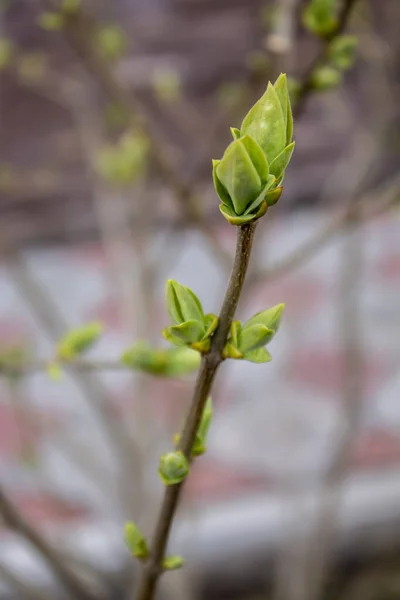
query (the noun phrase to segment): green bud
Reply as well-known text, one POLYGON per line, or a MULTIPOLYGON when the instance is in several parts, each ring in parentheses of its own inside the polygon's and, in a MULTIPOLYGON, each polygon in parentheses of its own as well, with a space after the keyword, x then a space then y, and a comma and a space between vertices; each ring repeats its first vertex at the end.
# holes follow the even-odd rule
POLYGON ((87 325, 77 328, 71 330, 60 340, 57 346, 57 357, 62 360, 67 361, 72 359, 89 349, 99 338, 102 332, 103 328, 101 324, 97 322, 94 322, 87 325))
POLYGON ((165 486, 179 484, 188 476, 190 469, 189 462, 181 451, 176 451, 174 452, 170 452, 165 454, 160 457, 159 474, 165 486))
MULTIPOLYGON (((196 457, 204 454, 207 449, 206 444, 208 432, 210 427, 213 414, 213 409, 211 397, 209 397, 204 408, 201 420, 192 449, 192 457, 196 457)), ((175 434, 174 438, 174 442, 175 446, 179 445, 180 438, 180 434, 175 434)))
POLYGON ((354 62, 355 52, 358 42, 357 37, 352 35, 343 35, 334 39, 329 46, 329 58, 332 64, 338 68, 344 70, 350 69, 354 62))
POLYGON ((124 532, 125 542, 132 555, 141 560, 145 560, 149 555, 149 551, 147 543, 145 538, 140 530, 134 522, 127 522, 125 525, 124 532))
POLYGON ((218 324, 218 317, 213 314, 204 315, 201 303, 197 297, 191 289, 172 280, 168 280, 166 286, 166 303, 167 311, 174 324, 167 327, 163 330, 163 335, 169 342, 178 346, 188 346, 202 353, 208 352, 210 345, 210 339, 218 324))
POLYGON ((265 311, 260 312, 254 315, 244 326, 238 321, 233 321, 230 328, 230 336, 224 348, 223 353, 223 358, 243 359, 257 363, 263 363, 271 360, 271 356, 264 346, 272 340, 279 328, 284 307, 284 304, 279 304, 265 311))
POLYGON ((62 15, 58 13, 54 12, 44 12, 38 17, 38 22, 41 28, 47 31, 58 31, 62 29, 64 24, 64 20, 62 15))
POLYGON ((114 24, 110 24, 99 29, 96 36, 96 46, 102 56, 109 60, 117 60, 123 55, 126 49, 127 45, 125 34, 123 30, 120 26, 114 24))
POLYGON ((336 0, 310 0, 303 12, 303 24, 306 29, 317 36, 324 37, 330 34, 334 31, 338 24, 337 15, 337 4, 336 0))
POLYGON ((135 345, 124 352, 121 357, 121 362, 130 368, 140 370, 155 376, 172 377, 180 377, 191 373, 199 367, 200 363, 200 358, 198 353, 193 351, 188 348, 178 348, 156 349, 151 347, 145 342, 139 341, 135 345))
POLYGON ((183 557, 177 555, 173 555, 163 559, 162 564, 163 569, 168 570, 174 570, 178 569, 182 567, 184 563, 184 561, 183 557))
POLYGON ((336 88, 340 83, 342 79, 342 74, 336 69, 332 67, 327 65, 319 68, 314 73, 312 77, 312 85, 316 90, 323 91, 327 91, 336 88))
POLYGON ((253 221, 264 215, 268 207, 276 203, 283 189, 278 191, 295 146, 291 141, 293 132, 293 122, 286 77, 282 73, 273 86, 270 82, 265 93, 244 118, 241 129, 230 128, 234 140, 227 148, 221 160, 213 160, 213 172, 214 186, 221 200, 220 211, 231 224, 238 225, 253 221))

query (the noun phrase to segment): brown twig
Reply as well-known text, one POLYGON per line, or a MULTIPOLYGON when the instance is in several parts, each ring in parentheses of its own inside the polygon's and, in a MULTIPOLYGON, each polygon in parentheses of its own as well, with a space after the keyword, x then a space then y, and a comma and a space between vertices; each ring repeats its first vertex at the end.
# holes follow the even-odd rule
POLYGON ((306 101, 313 89, 313 77, 316 69, 325 63, 327 59, 329 50, 329 46, 333 39, 341 35, 346 28, 352 12, 358 0, 343 0, 336 26, 330 33, 323 38, 321 48, 318 54, 313 60, 304 74, 301 83, 300 88, 296 95, 296 101, 294 107, 294 112, 297 119, 304 111, 306 101))
POLYGON ((99 600, 98 594, 92 593, 58 555, 57 551, 26 521, 2 489, 0 489, 0 514, 6 525, 19 534, 33 546, 40 554, 52 569, 59 579, 76 600, 99 600))
MULTIPOLYGON (((218 327, 212 339, 209 353, 203 356, 195 387, 191 406, 184 425, 178 448, 189 461, 193 445, 207 398, 210 392, 216 372, 222 361, 222 352, 228 336, 229 329, 235 313, 242 289, 249 261, 256 224, 247 224, 238 228, 238 234, 235 258, 228 286, 225 295, 220 314, 218 327)), ((162 562, 165 552, 171 527, 183 488, 184 482, 166 487, 162 504, 151 545, 150 557, 143 569, 142 579, 137 595, 137 600, 153 600, 158 580, 162 572, 162 562)))

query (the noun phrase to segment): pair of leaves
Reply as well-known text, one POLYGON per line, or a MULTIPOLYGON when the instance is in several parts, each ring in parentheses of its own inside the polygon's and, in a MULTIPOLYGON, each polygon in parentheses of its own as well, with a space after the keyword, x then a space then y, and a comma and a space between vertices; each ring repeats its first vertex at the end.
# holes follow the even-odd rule
POLYGON ((240 321, 234 321, 231 325, 229 338, 223 352, 225 358, 242 359, 257 363, 264 363, 271 360, 271 356, 265 347, 273 338, 279 328, 284 308, 284 304, 279 304, 265 311, 260 312, 255 315, 243 326, 240 321))
MULTIPOLYGON (((192 457, 200 456, 206 452, 207 448, 206 444, 207 440, 208 432, 211 424, 213 413, 213 409, 212 400, 210 396, 206 402, 202 415, 201 421, 197 431, 195 441, 192 448, 192 457)), ((180 435, 177 433, 174 437, 174 441, 175 445, 178 445, 180 440, 180 435)))
POLYGON ((166 286, 166 308, 173 324, 165 328, 162 335, 171 343, 178 346, 187 346, 200 352, 206 352, 209 350, 211 337, 218 324, 218 318, 213 314, 204 314, 203 308, 199 299, 189 287, 184 286, 173 280, 168 280, 166 286))

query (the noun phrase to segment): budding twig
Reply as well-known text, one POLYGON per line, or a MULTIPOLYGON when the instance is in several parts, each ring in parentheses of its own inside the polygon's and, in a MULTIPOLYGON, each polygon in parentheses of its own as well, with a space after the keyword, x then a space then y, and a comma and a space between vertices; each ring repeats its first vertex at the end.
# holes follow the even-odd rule
MULTIPOLYGON (((216 373, 222 361, 222 351, 227 340, 229 329, 237 308, 249 262, 256 224, 251 222, 238 228, 238 234, 235 259, 230 278, 220 313, 218 327, 212 339, 209 353, 203 356, 195 387, 191 406, 184 425, 178 448, 185 456, 189 460, 205 404, 209 395, 216 373)), ((153 600, 158 580, 162 572, 162 562, 165 552, 172 524, 183 488, 184 481, 166 488, 152 542, 149 559, 143 570, 142 578, 136 600, 153 600)))

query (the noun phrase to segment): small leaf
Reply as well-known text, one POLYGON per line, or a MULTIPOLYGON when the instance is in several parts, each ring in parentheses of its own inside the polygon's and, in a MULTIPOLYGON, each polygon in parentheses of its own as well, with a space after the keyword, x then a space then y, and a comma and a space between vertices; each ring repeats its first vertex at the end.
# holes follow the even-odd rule
POLYGON ((228 358, 235 359, 243 359, 244 355, 238 350, 237 346, 231 343, 232 342, 227 342, 223 350, 223 351, 222 355, 224 359, 228 358))
POLYGON ((97 322, 93 322, 79 328, 72 329, 59 341, 57 348, 57 356, 63 360, 69 360, 86 351, 97 341, 101 334, 103 329, 101 323, 97 322))
POLYGON ((182 323, 178 325, 173 325, 168 327, 169 332, 173 337, 181 340, 187 344, 192 344, 201 341, 204 335, 204 328, 202 324, 195 320, 191 319, 182 323))
POLYGON ((133 555, 140 560, 144 560, 148 557, 149 553, 148 546, 145 538, 140 530, 134 522, 127 522, 124 529, 125 535, 125 542, 128 548, 133 555))
POLYGON ((273 190, 268 191, 265 197, 265 201, 268 207, 272 206, 276 204, 280 198, 282 194, 283 188, 281 185, 273 190))
POLYGON ((212 401, 211 397, 208 397, 203 412, 200 424, 198 430, 197 434, 200 439, 205 443, 207 436, 211 423, 213 414, 213 408, 212 401))
POLYGON ((210 313, 204 316, 204 326, 206 330, 205 336, 203 337, 208 338, 213 334, 216 329, 218 325, 219 320, 217 316, 212 313, 210 313))
POLYGON ((236 140, 240 138, 241 136, 240 130, 236 128, 232 127, 230 129, 233 139, 236 140))
POLYGON ((238 320, 231 322, 230 330, 231 340, 234 346, 237 346, 238 342, 238 335, 240 334, 242 327, 241 322, 238 320))
POLYGON ((261 185, 263 186, 267 183, 269 175, 269 169, 267 160, 265 155, 262 149, 254 139, 250 135, 246 135, 241 138, 242 145, 244 145, 251 160, 259 176, 261 181, 261 185))
POLYGON ((263 150, 266 155, 269 165, 282 150, 286 144, 286 124, 278 95, 273 85, 269 81, 266 92, 250 110, 244 119, 241 128, 241 135, 249 134, 259 145, 263 150))
POLYGON ((250 326, 246 326, 243 328, 238 340, 238 348, 241 353, 245 355, 247 352, 264 346, 271 341, 275 334, 275 332, 264 325, 260 324, 255 324, 250 326))
POLYGON ((260 364, 269 362, 273 359, 267 349, 262 347, 257 349, 246 352, 244 356, 244 360, 255 363, 260 364))
POLYGON ((295 146, 295 142, 290 143, 273 161, 270 166, 270 172, 278 179, 283 175, 286 168, 292 156, 295 146))
POLYGON ((233 211, 233 204, 229 194, 221 182, 218 178, 216 172, 217 167, 221 161, 216 159, 212 159, 213 170, 212 172, 214 185, 216 192, 223 204, 227 205, 233 211))
POLYGON ((184 563, 184 561, 183 557, 177 555, 173 555, 163 559, 162 565, 163 569, 168 570, 174 570, 178 569, 182 567, 184 563))
POLYGON ((261 180, 242 140, 242 139, 233 142, 229 145, 216 169, 216 175, 228 192, 233 204, 234 209, 237 215, 242 215, 250 203, 259 195, 262 188, 261 180))
POLYGON ((281 303, 270 308, 264 311, 261 311, 257 313, 250 319, 246 322, 245 327, 251 326, 257 324, 261 324, 267 327, 276 333, 278 331, 281 321, 283 313, 285 308, 285 304, 281 303))
POLYGON ((165 454, 160 457, 159 474, 165 486, 174 485, 180 483, 186 478, 189 473, 190 469, 189 463, 184 455, 181 451, 177 451, 171 452, 165 454))
MULTIPOLYGON (((228 207, 223 204, 219 204, 219 209, 221 213, 228 222, 232 225, 238 226, 257 220, 261 215, 257 216, 253 214, 249 215, 238 216, 234 211, 229 209, 228 207)), ((266 210, 262 213, 265 214, 266 210)))
POLYGON ((173 280, 169 279, 166 285, 166 305, 167 311, 173 323, 180 324, 189 320, 195 320, 202 324, 204 320, 204 313, 200 301, 191 289, 173 280))

